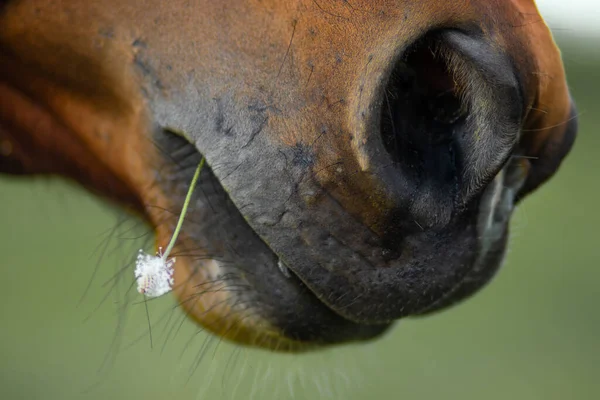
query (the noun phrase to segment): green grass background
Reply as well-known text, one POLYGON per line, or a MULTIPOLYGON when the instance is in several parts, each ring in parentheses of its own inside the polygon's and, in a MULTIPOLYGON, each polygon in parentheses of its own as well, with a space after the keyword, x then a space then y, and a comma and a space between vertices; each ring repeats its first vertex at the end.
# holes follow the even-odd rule
POLYGON ((82 190, 60 180, 0 178, 0 399, 352 399, 600 399, 600 234, 600 136, 596 133, 600 124, 600 46, 595 42, 561 40, 572 92, 581 112, 581 127, 576 146, 558 175, 520 207, 513 219, 509 257, 495 281, 478 295, 452 310, 423 319, 402 321, 382 340, 369 344, 343 347, 306 355, 280 355, 232 346, 202 332, 191 322, 183 320, 170 295, 149 304, 154 346, 150 348, 145 308, 136 296, 125 294, 131 282, 131 267, 115 292, 110 292, 110 278, 143 241, 131 238, 140 232, 130 220, 121 228, 121 246, 108 245, 104 258, 94 251, 118 221, 118 212, 82 190), (91 278, 93 282, 85 298, 79 302, 91 278), (91 277, 100 258, 96 275, 91 277))

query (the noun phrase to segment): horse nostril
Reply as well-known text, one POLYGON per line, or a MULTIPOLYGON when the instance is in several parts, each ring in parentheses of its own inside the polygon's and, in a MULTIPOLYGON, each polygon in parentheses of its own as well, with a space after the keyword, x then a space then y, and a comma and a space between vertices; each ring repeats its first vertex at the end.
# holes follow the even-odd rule
POLYGON ((429 32, 406 50, 392 72, 382 100, 381 131, 383 145, 412 191, 410 213, 418 226, 446 225, 457 207, 462 207, 486 186, 506 161, 517 140, 521 122, 522 100, 517 79, 508 57, 491 46, 481 38, 453 30, 429 32))

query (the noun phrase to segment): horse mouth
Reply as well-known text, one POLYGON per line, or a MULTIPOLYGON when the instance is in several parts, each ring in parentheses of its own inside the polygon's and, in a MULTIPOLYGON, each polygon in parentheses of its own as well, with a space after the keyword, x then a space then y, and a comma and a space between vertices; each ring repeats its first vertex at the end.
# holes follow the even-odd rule
MULTIPOLYGON (((298 352, 336 344, 366 341, 380 337, 394 322, 362 323, 346 318, 326 303, 327 293, 317 292, 305 284, 296 274, 294 265, 289 265, 256 233, 230 198, 210 167, 204 167, 178 244, 173 254, 177 259, 174 290, 183 308, 191 318, 208 330, 226 339, 242 344, 280 351, 298 352)), ((513 207, 514 197, 524 175, 517 160, 507 164, 497 175, 482 195, 472 231, 479 239, 477 256, 473 255, 472 262, 460 277, 453 277, 453 282, 444 293, 411 315, 423 314, 447 307, 465 298, 489 281, 500 264, 503 257, 507 234, 507 223, 513 207)), ((171 164, 171 173, 158 181, 158 185, 171 201, 183 199, 188 181, 201 156, 194 147, 182 138, 168 132, 160 134, 167 139, 162 141, 163 150, 170 153, 177 164, 171 164)), ((169 223, 157 224, 157 239, 159 244, 168 241, 174 221, 173 214, 161 216, 169 223)))
MULTIPOLYGON (((391 324, 358 324, 342 317, 328 307, 295 274, 292 267, 286 265, 264 240, 253 230, 221 185, 209 166, 205 166, 198 182, 178 243, 172 255, 176 258, 174 291, 187 314, 204 328, 224 338, 241 344, 260 347, 278 351, 303 351, 334 344, 373 339, 385 332, 391 324)), ((186 189, 185 185, 201 157, 194 147, 182 138, 166 131, 161 142, 162 149, 178 159, 177 165, 170 163, 172 174, 157 182, 163 193, 168 193, 170 200, 182 200, 186 189)), ((158 217, 169 221, 156 226, 158 244, 169 240, 174 222, 173 211, 158 217)))

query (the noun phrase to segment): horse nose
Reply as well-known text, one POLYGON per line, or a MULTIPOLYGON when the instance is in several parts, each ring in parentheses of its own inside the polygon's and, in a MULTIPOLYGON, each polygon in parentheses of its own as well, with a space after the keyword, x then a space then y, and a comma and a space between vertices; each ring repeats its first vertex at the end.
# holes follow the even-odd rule
MULTIPOLYGON (((503 190, 510 174, 499 173, 519 143, 526 102, 529 109, 539 90, 529 67, 547 53, 549 66, 556 68, 561 64, 548 36, 540 41, 549 51, 534 51, 517 37, 504 40, 499 32, 485 33, 477 30, 433 29, 417 38, 392 30, 352 37, 352 51, 340 51, 351 38, 337 35, 329 40, 295 36, 296 60, 329 59, 336 54, 335 65, 328 68, 314 62, 304 80, 299 73, 270 83, 276 106, 264 107, 270 119, 248 117, 247 138, 239 134, 239 148, 220 145, 231 138, 215 134, 206 145, 209 163, 235 148, 237 157, 245 163, 227 174, 220 168, 213 169, 250 226, 297 278, 324 304, 344 318, 362 324, 385 323, 422 312, 473 293, 485 284, 501 262, 514 190, 503 190), (493 235, 484 236, 478 226, 493 226, 493 235)), ((543 98, 546 103, 562 96, 561 90, 543 98)), ((562 74, 553 81, 564 81, 562 74)))
POLYGON ((505 164, 519 138, 524 103, 517 75, 510 57, 481 34, 448 29, 428 33, 407 48, 396 62, 387 84, 381 92, 379 130, 386 156, 381 157, 381 151, 365 146, 360 150, 368 154, 360 155, 375 160, 372 166, 388 191, 395 209, 397 225, 405 235, 407 230, 442 227, 447 225, 456 211, 462 209, 483 190, 505 164), (411 221, 406 227, 398 225, 407 220, 411 221))

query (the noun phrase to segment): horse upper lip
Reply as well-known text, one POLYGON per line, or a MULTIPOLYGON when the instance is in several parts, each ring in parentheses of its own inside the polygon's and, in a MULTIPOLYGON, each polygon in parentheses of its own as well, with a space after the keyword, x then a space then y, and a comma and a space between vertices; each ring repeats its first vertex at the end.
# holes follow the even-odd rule
MULTIPOLYGON (((457 219, 444 230, 420 230, 404 238, 397 255, 393 257, 386 256, 385 247, 380 238, 346 212, 338 202, 324 200, 320 207, 310 208, 310 215, 295 215, 299 210, 287 209, 284 216, 275 224, 252 226, 267 245, 280 258, 280 266, 286 266, 329 308, 344 318, 360 324, 386 323, 404 316, 423 313, 443 302, 464 280, 477 274, 481 282, 488 281, 488 271, 494 271, 502 260, 496 259, 491 263, 485 257, 488 248, 482 247, 482 234, 478 230, 478 221, 482 219, 477 207, 457 219)), ((498 174, 502 181, 494 183, 494 190, 500 197, 493 199, 489 215, 493 216, 497 234, 492 239, 494 248, 503 241, 515 194, 526 175, 521 173, 520 179, 514 179, 520 172, 515 170, 515 163, 511 162, 498 174)))

